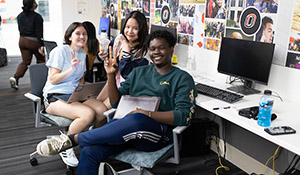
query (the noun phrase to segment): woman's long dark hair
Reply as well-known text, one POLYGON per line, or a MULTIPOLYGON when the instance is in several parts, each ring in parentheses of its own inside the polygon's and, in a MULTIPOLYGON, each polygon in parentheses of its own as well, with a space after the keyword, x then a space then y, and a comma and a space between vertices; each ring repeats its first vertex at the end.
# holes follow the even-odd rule
POLYGON ((33 6, 33 2, 34 4, 35 0, 23 0, 23 7, 22 8, 24 13, 27 14, 30 12, 33 6))
POLYGON ((121 33, 124 37, 125 36, 124 32, 127 21, 131 18, 134 18, 137 22, 139 26, 138 36, 138 40, 140 44, 136 45, 134 49, 138 50, 137 51, 135 55, 138 58, 145 56, 147 52, 147 48, 145 44, 146 38, 147 40, 148 32, 148 27, 147 23, 146 18, 141 12, 137 11, 132 11, 126 18, 123 25, 121 29, 121 33))
POLYGON ((98 39, 96 37, 96 31, 95 27, 92 22, 87 21, 85 21, 82 23, 85 28, 87 32, 88 38, 87 43, 88 53, 90 53, 96 55, 99 47, 98 43, 98 39))

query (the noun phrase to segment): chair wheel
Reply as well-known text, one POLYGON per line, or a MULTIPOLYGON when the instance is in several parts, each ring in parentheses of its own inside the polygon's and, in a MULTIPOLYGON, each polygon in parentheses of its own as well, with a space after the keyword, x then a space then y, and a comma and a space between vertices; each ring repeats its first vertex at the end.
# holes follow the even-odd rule
POLYGON ((30 163, 33 167, 34 166, 38 165, 38 160, 36 158, 32 158, 30 159, 30 163))
POLYGON ((67 167, 66 175, 74 175, 74 169, 71 167, 67 167))

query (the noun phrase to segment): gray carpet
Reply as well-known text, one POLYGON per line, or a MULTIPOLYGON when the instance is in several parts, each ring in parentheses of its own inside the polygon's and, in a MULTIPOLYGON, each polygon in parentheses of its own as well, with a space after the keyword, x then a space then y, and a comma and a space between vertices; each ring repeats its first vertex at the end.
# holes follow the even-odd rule
MULTIPOLYGON (((28 72, 25 75, 19 82, 20 88, 18 91, 11 89, 8 81, 9 77, 13 75, 20 60, 20 58, 9 58, 8 66, 0 67, 0 139, 0 175, 61 175, 66 174, 66 167, 58 155, 51 157, 38 157, 39 165, 37 166, 32 166, 29 162, 29 154, 35 150, 36 145, 48 135, 54 135, 59 134, 58 130, 62 129, 55 126, 43 128, 34 128, 34 120, 32 102, 24 97, 24 93, 30 91, 29 77, 28 72)), ((153 169, 153 173, 162 175, 167 174, 194 175, 211 175, 215 174, 215 170, 219 165, 217 158, 217 154, 211 152, 202 156, 182 157, 180 165, 164 164, 159 164, 153 169)), ((229 166, 231 170, 228 172, 220 170, 219 169, 218 174, 235 175, 241 175, 245 173, 228 162, 222 159, 222 162, 225 166, 229 166)), ((129 165, 113 160, 107 160, 116 170, 120 170, 131 167, 129 165)), ((80 149, 78 146, 75 150, 78 157, 81 150, 80 149)))

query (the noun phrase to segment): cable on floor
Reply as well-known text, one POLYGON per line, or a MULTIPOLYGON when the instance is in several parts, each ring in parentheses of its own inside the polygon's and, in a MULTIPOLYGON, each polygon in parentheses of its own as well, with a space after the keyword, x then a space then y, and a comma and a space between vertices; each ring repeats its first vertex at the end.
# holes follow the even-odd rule
POLYGON ((272 158, 273 160, 273 175, 275 175, 275 157, 280 147, 281 146, 278 146, 274 153, 267 161, 263 167, 258 174, 262 174, 261 173, 267 165, 272 158))
POLYGON ((216 140, 213 139, 214 143, 216 144, 218 155, 218 159, 220 166, 217 167, 215 171, 216 175, 218 175, 218 170, 222 168, 226 170, 227 171, 231 170, 230 169, 229 167, 223 165, 221 159, 220 153, 220 149, 218 144, 216 140))

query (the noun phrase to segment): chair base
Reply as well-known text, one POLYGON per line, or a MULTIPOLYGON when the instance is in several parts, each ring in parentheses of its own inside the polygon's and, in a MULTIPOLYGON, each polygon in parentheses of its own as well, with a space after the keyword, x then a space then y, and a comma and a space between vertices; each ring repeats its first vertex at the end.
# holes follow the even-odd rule
MULTIPOLYGON (((39 164, 37 158, 39 156, 36 150, 35 152, 31 153, 30 156, 30 164, 33 166, 37 166, 39 164)), ((66 165, 66 175, 74 175, 75 173, 76 167, 72 167, 68 165, 66 165)))

